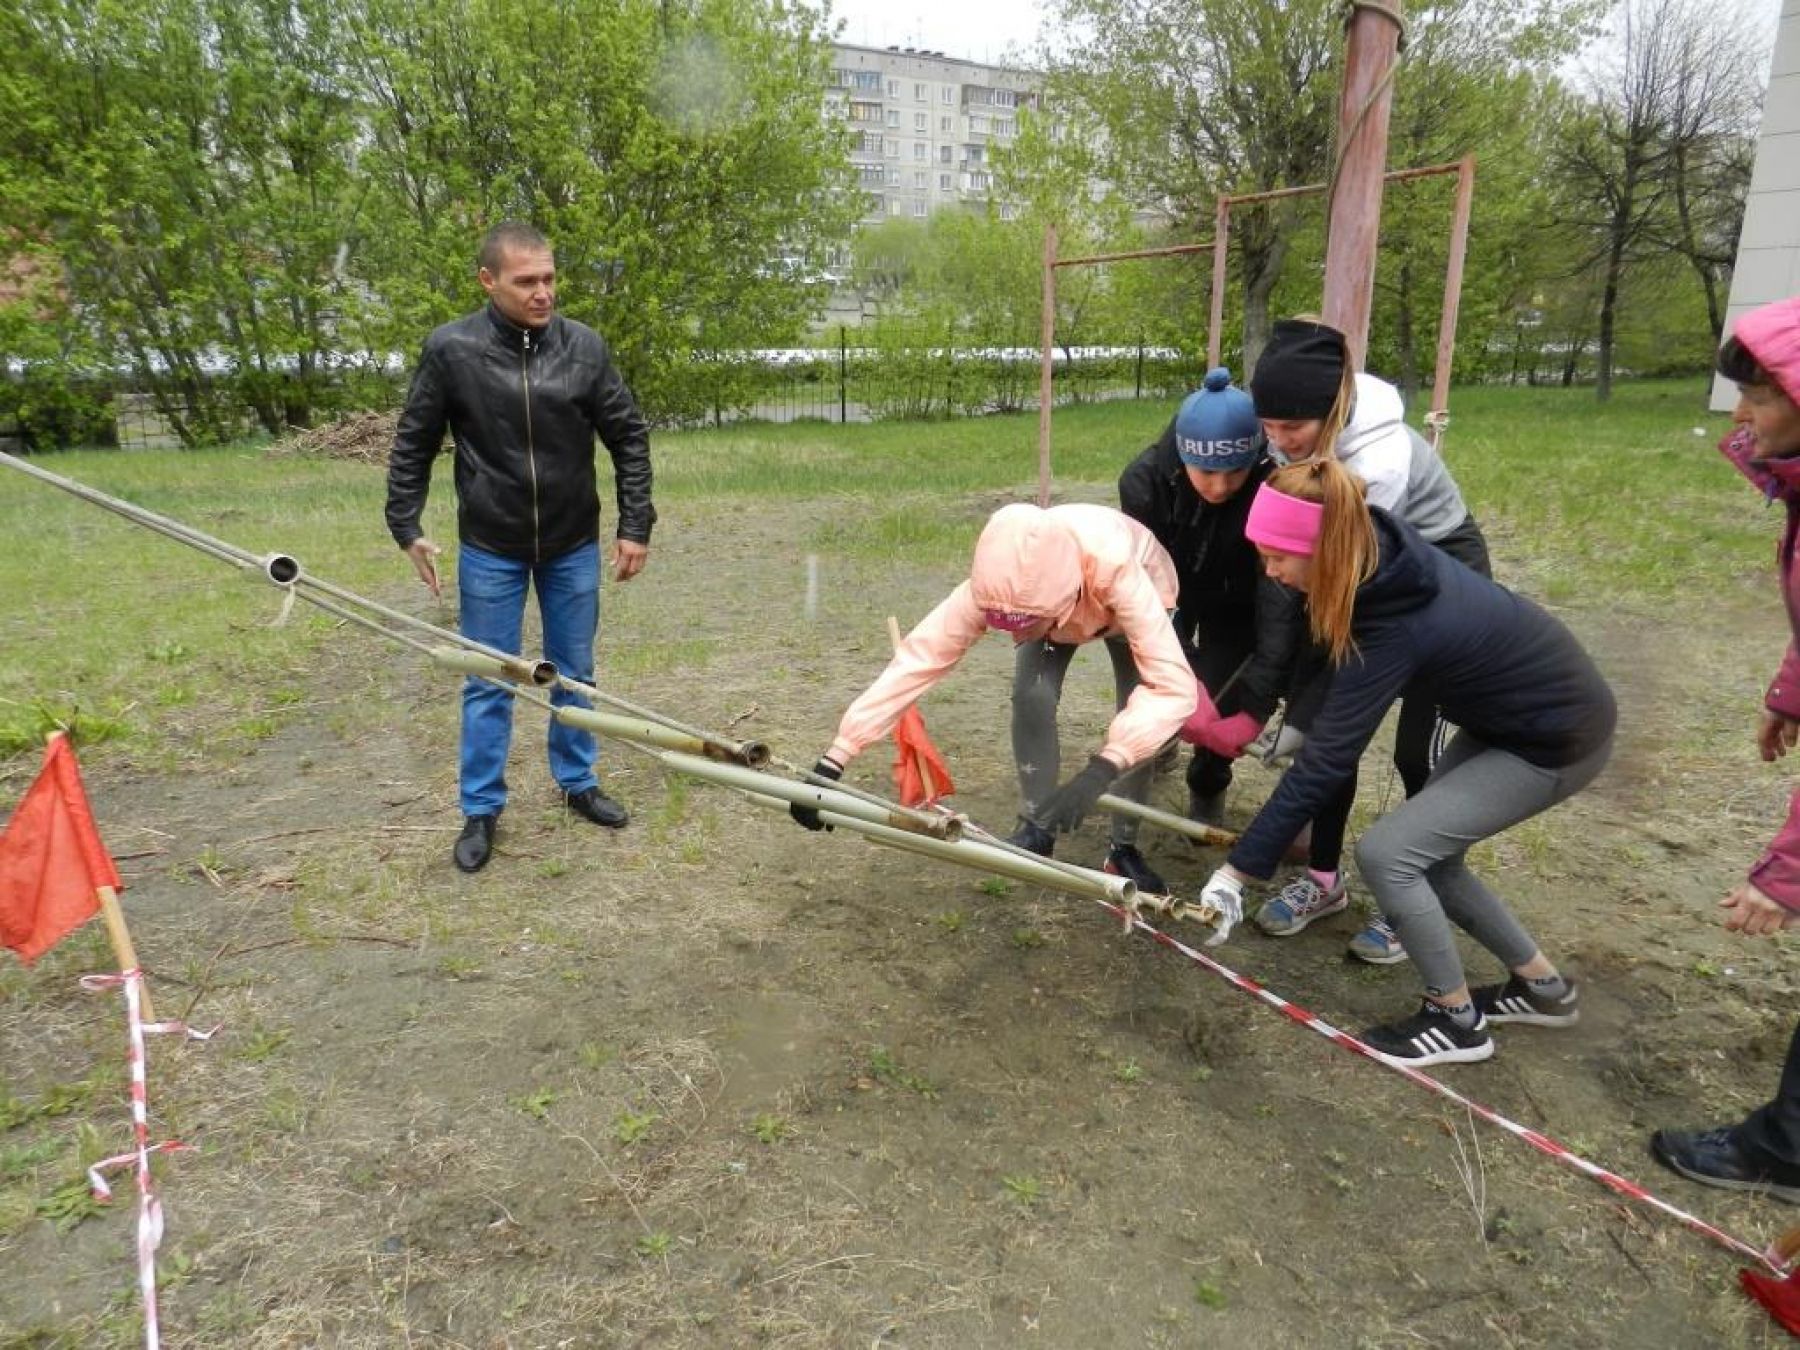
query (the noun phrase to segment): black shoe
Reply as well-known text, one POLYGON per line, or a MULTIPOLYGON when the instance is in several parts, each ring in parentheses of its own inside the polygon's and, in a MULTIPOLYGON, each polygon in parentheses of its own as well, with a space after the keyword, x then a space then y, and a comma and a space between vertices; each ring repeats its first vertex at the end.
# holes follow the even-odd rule
POLYGON ((496 815, 472 815, 465 818, 465 824, 453 848, 453 861, 462 872, 471 873, 481 870, 490 859, 497 820, 496 815))
POLYGON ((1474 1005, 1487 1021, 1498 1024, 1517 1023, 1554 1027, 1572 1026, 1580 1019, 1579 994, 1576 981, 1565 975, 1566 991, 1561 998, 1552 998, 1537 991, 1523 978, 1513 974, 1506 983, 1477 987, 1471 992, 1474 1005))
POLYGON ((1110 849, 1102 869, 1109 874, 1124 877, 1132 882, 1140 894, 1153 895, 1163 895, 1168 893, 1165 880, 1150 867, 1139 850, 1133 845, 1114 845, 1110 849))
POLYGON ((574 793, 564 793, 564 803, 570 811, 594 824, 611 829, 621 828, 627 824, 629 817, 625 808, 605 794, 597 785, 574 793))
POLYGON ((1051 831, 1024 817, 1020 817, 1015 831, 1006 838, 1005 842, 1046 858, 1053 856, 1055 836, 1051 831))
POLYGON ((1399 1022, 1371 1027, 1361 1037, 1383 1061, 1396 1066, 1418 1068, 1441 1063, 1473 1062, 1488 1059, 1494 1052, 1494 1044, 1479 1013, 1473 1027, 1462 1027, 1429 999, 1422 999, 1420 1010, 1411 1017, 1399 1022))
POLYGON ((1790 1204, 1800 1204, 1800 1168, 1761 1160, 1739 1142, 1735 1128, 1723 1127, 1698 1131, 1657 1130, 1651 1137, 1651 1152, 1659 1162, 1693 1181, 1725 1189, 1764 1193, 1790 1204))

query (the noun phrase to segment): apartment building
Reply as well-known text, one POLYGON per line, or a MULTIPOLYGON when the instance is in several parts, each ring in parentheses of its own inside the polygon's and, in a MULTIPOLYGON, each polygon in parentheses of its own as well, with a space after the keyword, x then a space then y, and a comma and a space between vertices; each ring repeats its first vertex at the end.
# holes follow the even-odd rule
MULTIPOLYGON (((952 207, 985 210, 993 196, 992 153, 1017 134, 1019 111, 1040 106, 1035 73, 987 65, 910 47, 877 48, 835 43, 832 70, 826 96, 827 108, 845 119, 852 132, 851 159, 866 197, 865 224, 902 216, 923 219, 935 211, 952 207)), ((1015 207, 1000 200, 1000 216, 1010 219, 1015 207)))

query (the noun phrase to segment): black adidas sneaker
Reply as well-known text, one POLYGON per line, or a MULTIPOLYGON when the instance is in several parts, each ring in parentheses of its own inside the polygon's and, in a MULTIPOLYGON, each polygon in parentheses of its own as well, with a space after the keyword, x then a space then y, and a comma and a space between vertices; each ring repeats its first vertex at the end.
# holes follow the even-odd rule
POLYGON ((1464 1028, 1428 999, 1422 999, 1419 1011, 1403 1021, 1372 1027, 1363 1033, 1362 1039, 1383 1061, 1396 1066, 1418 1068, 1441 1063, 1477 1062, 1492 1057, 1495 1046, 1477 1006, 1477 1019, 1472 1027, 1464 1028))
POLYGON ((1575 980, 1565 975, 1566 991, 1560 998, 1552 998, 1537 991, 1523 978, 1513 974, 1506 983, 1479 987, 1471 991, 1476 1010, 1487 1020, 1496 1024, 1517 1023, 1553 1027, 1570 1027, 1579 1020, 1579 991, 1575 980))

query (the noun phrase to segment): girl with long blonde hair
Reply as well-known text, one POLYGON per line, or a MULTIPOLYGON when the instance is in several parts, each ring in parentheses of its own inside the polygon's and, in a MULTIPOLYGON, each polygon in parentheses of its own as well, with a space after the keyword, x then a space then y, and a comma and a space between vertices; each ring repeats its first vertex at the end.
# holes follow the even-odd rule
POLYGON ((1289 840, 1348 779, 1390 705, 1408 687, 1426 688, 1458 729, 1423 788, 1364 832, 1355 849, 1360 873, 1424 979, 1424 997, 1417 1014, 1369 1029, 1364 1038, 1383 1059, 1414 1066, 1485 1059, 1493 1053, 1490 1024, 1573 1025, 1579 1014, 1577 985, 1553 965, 1502 901, 1466 866, 1468 848, 1570 797, 1598 774, 1609 756, 1617 712, 1610 689, 1580 644, 1558 619, 1451 558, 1403 521, 1365 501, 1365 486, 1327 454, 1278 469, 1260 487, 1245 528, 1271 577, 1304 594, 1311 631, 1332 664, 1328 693, 1296 761, 1201 894, 1228 913, 1240 913, 1245 883, 1272 875, 1289 840), (1453 923, 1493 954, 1510 974, 1506 981, 1470 990, 1454 943, 1453 923))

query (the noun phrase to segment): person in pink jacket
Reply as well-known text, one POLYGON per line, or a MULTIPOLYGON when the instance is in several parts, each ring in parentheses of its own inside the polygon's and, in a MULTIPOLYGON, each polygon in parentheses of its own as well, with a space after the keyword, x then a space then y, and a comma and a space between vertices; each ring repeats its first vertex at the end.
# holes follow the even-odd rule
MULTIPOLYGON (((1728 460, 1769 499, 1785 507, 1785 523, 1777 554, 1784 599, 1793 636, 1775 679, 1766 692, 1757 737, 1761 758, 1771 762, 1786 755, 1800 738, 1800 458, 1800 296, 1755 309, 1738 320, 1717 361, 1720 373, 1737 383, 1740 396, 1733 415, 1734 428, 1719 447, 1728 460)), ((1776 1097, 1736 1125, 1693 1131, 1658 1130, 1650 1145, 1657 1159, 1688 1178, 1722 1188, 1765 1192, 1790 1203, 1800 1203, 1800 1028, 1795 1027, 1776 1097)), ((1791 799, 1787 821, 1742 882, 1720 902, 1726 928, 1752 936, 1772 935, 1800 922, 1800 793, 1791 799)))
MULTIPOLYGON (((880 677, 850 705, 815 773, 836 781, 857 754, 889 733, 909 706, 949 673, 971 647, 992 629, 1007 633, 1016 644, 1012 743, 1025 807, 1013 842, 1049 857, 1056 833, 1073 831, 1116 780, 1125 795, 1141 795, 1153 758, 1195 712, 1201 694, 1170 619, 1179 587, 1174 563, 1149 529, 1114 508, 1074 503, 1047 508, 1013 503, 993 513, 977 540, 970 574, 909 633, 880 677), (1069 658, 1078 646, 1098 639, 1106 642, 1113 661, 1119 705, 1103 744, 1080 771, 1059 785, 1060 757, 1055 712, 1069 658)), ((1122 860, 1116 831, 1107 865, 1151 892, 1166 889, 1137 857, 1122 860)), ((816 812, 796 805, 792 816, 811 830, 823 827, 816 812)))

